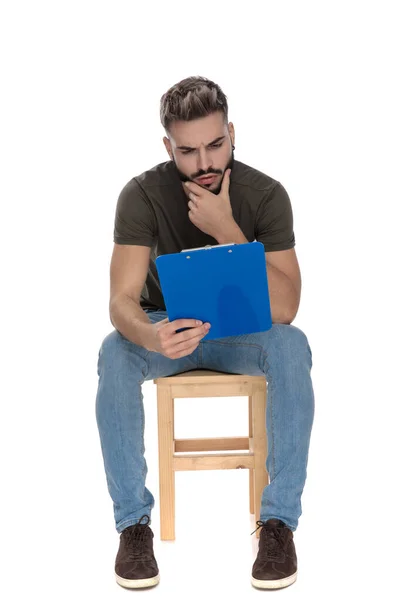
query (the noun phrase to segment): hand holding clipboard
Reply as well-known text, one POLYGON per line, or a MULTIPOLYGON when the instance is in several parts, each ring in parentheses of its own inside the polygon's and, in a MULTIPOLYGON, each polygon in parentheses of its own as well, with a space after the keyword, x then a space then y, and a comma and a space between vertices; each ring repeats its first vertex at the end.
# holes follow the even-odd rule
POLYGON ((162 354, 168 358, 175 359, 189 355, 196 349, 202 338, 206 337, 211 325, 194 319, 178 319, 171 322, 167 318, 153 324, 154 332, 154 338, 151 344, 151 350, 162 354))

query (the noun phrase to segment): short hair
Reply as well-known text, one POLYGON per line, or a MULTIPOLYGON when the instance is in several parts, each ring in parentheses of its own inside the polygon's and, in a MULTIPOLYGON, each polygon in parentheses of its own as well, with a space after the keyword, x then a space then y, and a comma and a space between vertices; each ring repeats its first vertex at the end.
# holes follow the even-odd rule
POLYGON ((171 124, 176 121, 188 121, 207 116, 219 110, 223 114, 225 123, 228 123, 228 108, 227 97, 222 91, 219 85, 204 77, 199 76, 195 77, 193 76, 182 80, 174 85, 161 97, 160 106, 160 117, 162 126, 168 132, 171 124))

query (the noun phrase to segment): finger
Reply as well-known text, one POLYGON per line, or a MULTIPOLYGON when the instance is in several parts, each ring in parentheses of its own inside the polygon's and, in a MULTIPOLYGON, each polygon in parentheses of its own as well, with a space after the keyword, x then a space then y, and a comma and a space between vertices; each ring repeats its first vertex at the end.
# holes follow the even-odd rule
POLYGON ((194 328, 189 329, 179 333, 171 333, 168 337, 164 339, 165 346, 170 349, 178 346, 183 343, 189 343, 197 337, 201 338, 203 336, 209 331, 204 325, 202 326, 198 326, 194 328))
POLYGON ((229 189, 230 181, 230 177, 231 169, 227 169, 224 174, 223 180, 222 182, 220 194, 227 194, 229 189))
POLYGON ((169 322, 169 321, 168 317, 154 323, 154 325, 157 330, 158 331, 162 330, 169 322))
POLYGON ((191 355, 196 349, 198 347, 199 343, 197 343, 197 344, 185 350, 183 350, 176 354, 174 353, 172 356, 173 359, 176 359, 183 358, 183 357, 191 355))
POLYGON ((198 345, 200 343, 201 337, 195 337, 197 338, 191 340, 188 342, 182 343, 173 347, 170 348, 169 351, 172 355, 173 354, 184 352, 187 353, 188 351, 192 352, 198 345))
POLYGON ((179 345, 180 343, 184 343, 194 339, 197 337, 201 337, 207 334, 210 328, 208 323, 203 325, 195 327, 176 334, 172 336, 172 343, 179 345))
POLYGON ((202 326, 193 329, 182 332, 178 334, 171 334, 168 338, 164 340, 164 348, 171 353, 173 353, 189 346, 194 343, 198 343, 208 332, 209 328, 202 326))
POLYGON ((201 195, 204 191, 200 186, 193 182, 185 182, 184 186, 185 185, 188 191, 194 193, 196 197, 197 196, 201 195))
POLYGON ((194 350, 199 344, 201 340, 205 336, 207 332, 203 332, 201 335, 197 335, 189 340, 180 343, 169 347, 169 353, 174 355, 177 353, 184 353, 188 354, 194 351, 194 350))
POLYGON ((196 203, 195 204, 192 200, 188 202, 188 206, 190 210, 193 210, 198 208, 197 204, 196 203))
POLYGON ((177 319, 171 322, 170 325, 171 325, 173 330, 175 331, 182 328, 193 327, 197 327, 203 324, 204 323, 200 320, 183 318, 181 319, 177 319))

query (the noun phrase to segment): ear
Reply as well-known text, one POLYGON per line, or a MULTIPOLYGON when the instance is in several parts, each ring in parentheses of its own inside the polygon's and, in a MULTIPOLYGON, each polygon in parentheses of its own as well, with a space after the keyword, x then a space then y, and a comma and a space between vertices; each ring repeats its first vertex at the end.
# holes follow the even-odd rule
POLYGON ((163 141, 168 154, 171 160, 173 159, 173 157, 170 140, 166 137, 164 135, 163 141))
POLYGON ((235 143, 235 133, 234 126, 232 122, 229 122, 228 127, 228 129, 232 144, 233 146, 235 143))

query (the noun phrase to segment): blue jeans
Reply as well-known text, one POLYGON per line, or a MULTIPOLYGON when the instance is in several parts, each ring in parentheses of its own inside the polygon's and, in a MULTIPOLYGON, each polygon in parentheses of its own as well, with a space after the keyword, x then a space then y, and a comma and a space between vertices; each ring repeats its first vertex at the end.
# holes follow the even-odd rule
MULTIPOLYGON (((99 380, 96 401, 96 413, 108 489, 113 502, 116 528, 118 532, 135 523, 145 514, 151 515, 155 498, 145 485, 147 466, 144 456, 144 408, 141 388, 142 382, 200 368, 238 374, 265 375, 268 385, 266 427, 268 442, 268 455, 266 463, 270 483, 263 490, 259 519, 280 518, 294 532, 301 514, 301 496, 305 484, 310 439, 314 415, 314 395, 311 377, 312 353, 306 336, 298 327, 285 324, 273 324, 271 329, 265 332, 202 341, 191 355, 178 359, 170 359, 158 353, 149 351, 131 342, 115 329, 101 343, 98 360, 98 372, 99 380)), ((152 322, 160 321, 167 316, 166 311, 146 311, 152 322)))

